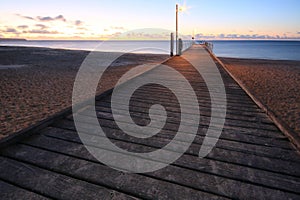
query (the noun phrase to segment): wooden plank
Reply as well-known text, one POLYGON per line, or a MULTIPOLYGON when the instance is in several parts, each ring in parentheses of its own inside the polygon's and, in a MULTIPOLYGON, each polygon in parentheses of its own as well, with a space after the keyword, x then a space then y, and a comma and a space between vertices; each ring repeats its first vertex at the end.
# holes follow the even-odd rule
MULTIPOLYGON (((223 162, 216 160, 212 160, 207 158, 201 159, 197 158, 196 155, 184 154, 179 160, 175 162, 175 165, 182 167, 191 169, 199 171, 206 173, 215 174, 238 180, 250 182, 289 191, 296 191, 296 189, 300 187, 300 179, 292 176, 284 175, 263 170, 259 170, 254 168, 228 163, 223 162), (291 184, 293 185, 291 188, 291 184)), ((43 131, 43 134, 49 136, 80 144, 81 142, 76 132, 62 129, 58 128, 53 128, 49 127, 43 131)), ((152 143, 143 144, 155 149, 159 146, 156 146, 152 143)))
MULTIPOLYGON (((231 140, 244 142, 248 143, 259 144, 269 146, 276 146, 281 148, 294 149, 291 145, 287 139, 283 140, 281 138, 275 137, 262 137, 258 135, 247 134, 247 132, 237 131, 233 131, 229 129, 223 129, 221 136, 221 138, 231 140), (241 138, 241 140, 238 139, 241 138)), ((173 124, 177 124, 180 114, 175 113, 171 113, 168 117, 168 123, 173 124)), ((111 113, 111 109, 106 107, 97 107, 96 109, 97 113, 96 113, 99 117, 102 113, 102 115, 106 115, 106 113, 111 113)), ((142 109, 138 113, 135 108, 134 115, 135 116, 136 115, 140 118, 144 118, 148 116, 148 112, 147 112, 142 109)), ((73 116, 71 115, 66 117, 69 119, 72 120, 73 116)), ((183 124, 187 120, 181 120, 183 124)), ((118 110, 119 113, 122 110, 118 110)), ((279 131, 277 134, 280 135, 279 131)), ((257 132, 259 131, 261 130, 257 130, 257 132)), ((200 127, 202 126, 201 124, 200 127)))
POLYGON ((6 200, 17 200, 23 198, 21 199, 39 200, 45 200, 50 198, 48 198, 38 194, 21 188, 8 183, 0 180, 0 191, 1 199, 6 200))
MULTIPOLYGON (((287 192, 283 192, 276 189, 272 189, 243 182, 205 173, 198 171, 188 169, 171 165, 165 168, 152 173, 148 173, 145 175, 155 178, 174 182, 176 184, 184 185, 187 187, 191 187, 193 188, 231 197, 231 198, 235 198, 239 196, 239 198, 245 198, 247 197, 252 198, 256 197, 265 198, 280 197, 289 196, 294 198, 300 194, 294 194, 287 192)), ((79 150, 78 146, 80 145, 73 144, 63 141, 58 141, 54 139, 48 139, 41 137, 37 138, 40 142, 44 140, 42 148, 50 148, 54 151, 59 153, 63 153, 81 158, 86 159, 93 161, 94 159, 85 149, 83 146, 79 150)), ((128 180, 133 180, 130 173, 129 177, 124 177, 124 179, 128 180)), ((61 160, 57 158, 60 155, 56 155, 56 160, 61 160)), ((31 152, 38 152, 38 150, 34 150, 31 152)), ((192 159, 193 160, 197 159, 194 156, 192 159)), ((71 166, 74 164, 69 164, 66 166, 71 166)), ((140 181, 143 177, 139 176, 140 181)), ((8 152, 13 152, 13 150, 9 150, 8 152)), ((25 158, 27 161, 26 157, 31 157, 27 155, 25 158)), ((122 180, 123 184, 126 183, 122 180)), ((67 159, 61 159, 65 161, 67 159)), ((70 168, 68 171, 72 171, 70 168)), ((93 172, 97 172, 94 169, 93 172)), ((124 143, 125 145, 129 143, 124 143)), ((299 183, 298 186, 299 189, 299 183)))
MULTIPOLYGON (((256 119, 253 121, 256 121, 265 123, 269 124, 273 124, 273 122, 268 118, 267 118, 265 114, 261 113, 256 113, 238 110, 235 110, 235 111, 227 109, 226 114, 226 118, 231 119, 239 119, 242 121, 252 121, 254 120, 248 120, 252 118, 256 119)), ((136 112, 146 111, 145 110, 145 108, 149 108, 149 105, 152 105, 158 102, 151 102, 153 103, 145 104, 133 104, 133 103, 129 106, 136 112)), ((100 102, 97 101, 95 107, 96 109, 106 107, 106 108, 110 108, 110 102, 109 100, 105 100, 100 102)), ((211 106, 205 107, 200 105, 199 108, 202 116, 202 113, 205 117, 206 115, 210 115, 211 111, 211 106)), ((176 108, 170 107, 170 112, 175 113, 179 113, 180 115, 179 108, 175 107, 176 108)), ((218 109, 217 111, 216 109, 216 113, 219 113, 218 109)), ((119 105, 123 105, 125 104, 121 104, 119 105)))
MULTIPOLYGON (((296 176, 300 177, 300 166, 296 163, 291 162, 279 159, 264 157, 259 156, 247 153, 246 152, 234 151, 231 149, 228 150, 226 149, 216 147, 207 157, 208 158, 221 161, 238 164, 240 165, 252 167, 259 169, 262 169, 270 171, 282 173, 296 176), (276 165, 273 164, 276 163, 276 165)), ((150 145, 156 146, 155 147, 159 148, 165 145, 169 141, 162 138, 161 137, 150 145)), ((112 131, 111 128, 107 128, 103 127, 104 131, 106 131, 111 134, 109 136, 113 138, 119 138, 120 136, 117 130, 112 131)), ((149 144, 149 141, 138 140, 134 140, 134 138, 130 137, 125 141, 130 142, 138 142, 141 144, 149 144)), ((190 151, 194 151, 192 155, 198 155, 199 149, 199 145, 192 144, 192 147, 195 146, 194 148, 188 150, 188 154, 190 151)), ((68 125, 71 130, 75 130, 72 122, 66 122, 69 123, 64 125, 66 129, 68 125)), ((86 133, 93 134, 90 130, 91 130, 88 125, 86 133)), ((126 139, 126 135, 123 135, 122 140, 126 139)))
MULTIPOLYGON (((19 185, 24 188, 47 196, 52 198, 61 199, 107 199, 113 196, 119 196, 124 199, 132 199, 131 197, 106 188, 75 179, 70 177, 47 170, 34 166, 35 163, 29 164, 22 162, 9 158, 0 156, 0 178, 19 185)), ((50 157, 46 155, 41 159, 42 162, 46 160, 50 157)), ((38 157, 35 153, 30 156, 33 157, 38 157)), ((19 151, 19 155, 23 153, 22 151, 19 151)))
MULTIPOLYGON (((227 113, 226 111, 226 118, 231 119, 238 119, 242 121, 257 121, 270 124, 274 123, 265 115, 261 113, 260 114, 256 113, 249 113, 248 115, 244 115, 243 111, 239 110, 237 110, 233 112, 229 109, 227 113), (231 118, 234 117, 236 118, 231 118)), ((170 101, 164 101, 163 102, 161 98, 154 98, 156 99, 146 101, 141 99, 136 101, 141 104, 139 104, 135 103, 136 99, 135 98, 131 98, 131 105, 129 105, 133 108, 137 107, 138 108, 142 108, 147 107, 151 104, 155 104, 160 103, 163 105, 171 106, 173 108, 178 108, 178 110, 174 110, 174 112, 179 111, 179 106, 177 101, 172 102, 170 101)), ((206 116, 210 115, 211 109, 211 107, 210 102, 199 102, 199 106, 201 113, 201 115, 205 115, 206 116)), ((111 100, 110 98, 106 98, 101 101, 102 102, 107 102, 102 104, 99 102, 101 106, 96 106, 99 107, 110 107, 111 100)), ((99 105, 98 103, 97 101, 97 105, 99 105)), ((121 104, 119 105, 123 105, 125 104, 121 104)))
MULTIPOLYGON (((153 88, 145 88, 143 85, 142 89, 138 89, 131 97, 135 99, 139 99, 144 96, 148 99, 153 99, 153 96, 158 97, 159 97, 163 100, 167 100, 175 101, 175 99, 170 99, 166 96, 165 92, 169 92, 167 90, 159 89, 160 88, 155 89, 155 87, 153 88)), ((258 108, 246 95, 244 96, 242 95, 238 97, 234 97, 227 93, 226 100, 226 102, 230 105, 239 105, 251 108, 258 108)), ((209 91, 195 91, 197 96, 198 96, 198 100, 200 103, 203 102, 209 102, 211 99, 209 94, 205 94, 209 91)), ((185 96, 181 99, 184 99, 187 104, 191 101, 188 97, 189 96, 185 96)), ((225 102, 225 99, 216 99, 216 103, 221 103, 225 102)), ((126 95, 127 94, 120 89, 120 94, 126 95)), ((184 94, 187 92, 185 91, 178 91, 176 92, 184 94)))
MULTIPOLYGON (((298 157, 298 153, 293 149, 286 149, 275 147, 263 146, 255 144, 244 143, 227 140, 220 139, 218 142, 216 147, 235 151, 239 151, 248 153, 256 155, 268 157, 273 158, 278 158, 284 160, 292 161, 300 163, 300 159, 298 157)), ((109 118, 99 118, 99 123, 104 126, 115 129, 118 131, 119 129, 115 122, 109 118)), ((177 132, 177 127, 173 127, 175 125, 166 123, 163 130, 168 130, 170 134, 164 134, 168 139, 172 139, 177 132)), ((194 144, 201 145, 206 132, 204 129, 199 129, 198 132, 199 137, 195 137, 194 144)), ((92 128, 93 124, 89 124, 92 117, 86 116, 83 120, 81 124, 89 130, 92 128)), ((163 132, 158 129, 153 128, 153 131, 159 132, 161 133, 156 135, 161 139, 160 136, 163 132)), ((71 124, 71 129, 75 130, 75 126, 71 124)), ((137 130, 131 130, 136 133, 140 134, 137 130)), ((122 124, 127 125, 126 121, 122 124)), ((186 136, 189 136, 188 132, 186 136)))
MULTIPOLYGON (((226 117, 226 121, 225 126, 229 127, 231 123, 238 127, 248 127, 253 129, 253 128, 259 131, 266 130, 264 129, 259 129, 257 124, 261 124, 261 126, 263 126, 274 127, 274 125, 267 124, 263 122, 257 121, 258 122, 252 121, 241 120, 235 119, 231 120, 226 117)), ((142 120, 146 118, 147 121, 149 119, 148 115, 149 115, 148 109, 137 108, 135 107, 130 107, 131 109, 135 108, 133 112, 131 112, 131 116, 142 120)), ((181 117, 180 112, 168 112, 168 123, 178 124, 178 119, 181 117)), ((101 117, 102 115, 109 116, 111 112, 111 108, 109 107, 101 107, 97 106, 96 109, 96 113, 98 117, 101 117)), ((210 116, 207 114, 200 111, 201 115, 201 121, 200 126, 208 126, 210 121, 210 116)), ((191 118, 185 119, 180 119, 180 122, 189 126, 196 126, 193 122, 192 116, 188 116, 191 118)), ((152 112, 155 119, 161 119, 160 115, 156 114, 155 115, 155 110, 152 112)), ((118 109, 118 113, 121 115, 125 113, 126 114, 125 110, 121 109, 118 109)), ((277 135, 281 135, 282 134, 278 131, 274 133, 277 139, 277 135)), ((275 131, 277 130, 276 126, 275 129, 270 131, 275 131)), ((91 108, 87 108, 87 110, 91 110, 91 108)), ((85 114, 83 110, 81 113, 85 114)), ((281 138, 283 137, 278 137, 281 138)))
MULTIPOLYGON (((167 98, 165 92, 167 91, 169 92, 167 88, 161 87, 159 87, 153 84, 150 85, 145 85, 138 89, 137 89, 133 95, 133 97, 140 98, 138 97, 146 95, 145 96, 150 98, 152 95, 159 96, 165 99, 167 98)), ((242 91, 241 90, 241 94, 236 94, 230 93, 230 89, 228 89, 226 99, 224 98, 216 99, 216 102, 222 102, 226 100, 228 102, 234 103, 243 104, 246 106, 257 107, 249 97, 242 91)), ((209 101, 211 98, 208 89, 206 85, 202 86, 197 84, 197 88, 193 88, 199 100, 205 100, 209 101)), ((177 92, 182 94, 186 94, 188 91, 184 88, 178 88, 177 92)), ((120 87, 120 91, 119 89, 120 94, 126 94, 125 91, 122 91, 122 87, 120 87)), ((187 101, 191 101, 190 100, 187 96, 183 96, 183 99, 187 101)), ((218 94, 218 90, 214 91, 212 87, 212 93, 218 94)), ((226 90, 226 83, 225 85, 224 84, 226 90)), ((123 86, 126 87, 126 85, 123 86)))
MULTIPOLYGON (((57 153, 34 148, 22 145, 18 145, 17 147, 12 147, 8 150, 4 152, 5 154, 27 162, 36 164, 43 168, 50 169, 71 176, 75 176, 80 179, 88 181, 98 185, 105 185, 112 188, 129 193, 140 198, 149 199, 166 199, 174 197, 181 199, 189 198, 190 199, 224 199, 224 197, 219 196, 186 187, 146 176, 144 176, 137 174, 124 173, 98 163, 86 161, 87 158, 91 157, 87 151, 83 148, 79 151, 78 147, 76 147, 76 154, 72 154, 78 158, 72 157, 57 153), (78 159, 79 155, 83 155, 82 159, 78 159), (21 148, 22 153, 19 152, 21 148), (42 159, 46 157, 48 159, 42 159)), ((56 147, 59 149, 66 148, 70 150, 70 146, 68 145, 64 147, 58 146, 50 141, 47 146, 46 144, 43 148, 56 147)), ((101 196, 102 199, 106 199, 105 196, 101 196)), ((70 151, 66 151, 65 153, 70 151)))
MULTIPOLYGON (((226 125, 224 125, 226 126, 222 128, 224 129, 233 130, 236 132, 248 134, 261 137, 269 137, 274 138, 287 139, 281 132, 277 131, 266 130, 254 129, 239 127, 234 127, 226 125)), ((149 108, 147 107, 142 108, 136 107, 134 107, 134 110, 137 112, 145 112, 145 108, 149 108)), ((100 107, 96 106, 96 110, 100 110, 104 107, 100 107)), ((172 111, 168 113, 175 114, 176 114, 176 112, 172 111)), ((205 123, 204 125, 206 125, 205 123)))
MULTIPOLYGON (((238 112, 242 112, 240 111, 251 113, 264 113, 263 111, 257 108, 251 107, 238 106, 233 104, 229 104, 226 106, 228 110, 238 112)), ((139 102, 139 99, 134 99, 135 103, 132 105, 136 105, 143 106, 143 104, 146 104, 147 106, 147 102, 149 104, 157 103, 154 101, 154 102, 150 100, 144 99, 143 101, 142 98, 139 102)), ((204 103, 200 104, 199 103, 199 108, 203 107, 206 108, 211 108, 211 105, 207 104, 209 103, 202 104, 204 103)), ((175 106, 171 103, 173 102, 166 102, 166 105, 171 108, 175 109, 179 107, 173 107, 175 106)), ((192 107, 187 105, 187 110, 192 109, 190 110, 195 109, 192 107)), ((96 102, 96 105, 101 105, 101 103, 96 102)), ((107 103, 109 103, 111 102, 107 100, 107 103)), ((222 103, 221 106, 223 106, 222 103)), ((120 103, 122 103, 121 101, 120 103)))
MULTIPOLYGON (((237 127, 242 130, 255 129, 270 131, 276 131, 279 133, 278 129, 274 124, 258 123, 242 121, 236 120, 226 119, 224 127, 237 127)), ((201 125, 208 125, 210 121, 210 117, 209 117, 202 115, 201 116, 200 126, 201 125)), ((167 107, 164 106, 167 112, 172 113, 179 113, 180 115, 180 111, 179 108, 177 108, 166 106, 167 107)), ((134 106, 130 106, 130 109, 136 109, 136 107, 140 107, 140 105, 135 104, 134 106)), ((188 114, 192 114, 194 112, 192 109, 190 111, 186 110, 187 115, 188 114)), ((148 109, 152 104, 148 104, 150 105, 143 107, 148 109)), ((147 109, 144 109, 144 113, 145 111, 147 109)), ((192 119, 192 115, 190 116, 192 119)), ((155 108, 154 111, 155 113, 155 108)), ((200 112, 201 113, 201 109, 200 112)))
MULTIPOLYGON (((235 115, 244 116, 259 117, 261 118, 268 119, 264 112, 260 111, 247 111, 239 109, 237 109, 227 108, 226 114, 227 113, 235 115)), ((110 100, 105 98, 101 101, 96 101, 96 106, 104 106, 109 107, 110 105, 110 100)), ((211 106, 203 106, 200 104, 199 103, 199 108, 205 110, 210 110, 211 108, 211 106)), ((139 107, 146 107, 142 104, 140 104, 139 107)), ((122 103, 121 101, 120 103, 122 103)), ((134 106, 133 104, 132 106, 134 106)))

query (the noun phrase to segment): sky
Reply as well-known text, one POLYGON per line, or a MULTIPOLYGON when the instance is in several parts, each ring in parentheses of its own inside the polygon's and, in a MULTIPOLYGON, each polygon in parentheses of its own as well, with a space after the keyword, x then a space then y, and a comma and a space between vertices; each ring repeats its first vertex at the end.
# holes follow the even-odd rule
MULTIPOLYGON (((140 29, 151 28, 166 29, 171 31, 175 31, 175 7, 176 3, 186 8, 186 12, 179 12, 179 32, 184 35, 194 36, 198 39, 293 39, 300 40, 300 0, 184 0, 114 0, 110 1, 106 0, 53 0, 49 1, 33 0, 1 0, 0 5, 0 38, 23 38, 31 40, 38 39, 60 39, 69 40, 76 39, 91 40, 108 39, 133 30, 140 29)), ((138 38, 138 34, 132 34, 132 38, 138 38)), ((158 39, 157 33, 154 37, 147 35, 147 36, 158 39)))

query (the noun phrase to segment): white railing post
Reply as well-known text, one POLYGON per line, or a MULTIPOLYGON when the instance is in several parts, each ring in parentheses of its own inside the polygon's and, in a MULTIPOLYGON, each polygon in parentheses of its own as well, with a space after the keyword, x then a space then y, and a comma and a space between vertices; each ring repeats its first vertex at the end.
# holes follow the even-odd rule
POLYGON ((171 33, 170 36, 170 56, 173 56, 175 54, 173 53, 174 47, 174 33, 171 33))

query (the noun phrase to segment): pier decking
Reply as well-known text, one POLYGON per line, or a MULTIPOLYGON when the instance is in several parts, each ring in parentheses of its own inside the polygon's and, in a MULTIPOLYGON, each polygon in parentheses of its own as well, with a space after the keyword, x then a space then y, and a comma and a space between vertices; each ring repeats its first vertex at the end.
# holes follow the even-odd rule
MULTIPOLYGON (((208 128, 211 115, 211 99, 203 77, 181 56, 174 56, 163 64, 175 69, 189 81, 198 98, 201 117, 199 124, 189 124, 188 120, 183 122, 187 126, 198 126, 198 132, 192 144, 180 158, 166 167, 156 171, 147 173, 125 173, 111 168, 98 161, 90 154, 82 143, 76 131, 72 115, 68 115, 46 126, 30 137, 18 141, 0 150, 0 185, 1 199, 133 199, 272 199, 300 199, 300 155, 287 138, 227 73, 218 62, 214 60, 223 78, 227 97, 227 111, 223 131, 216 145, 210 153, 204 158, 199 158, 198 154, 205 135, 208 128)), ((122 133, 115 122, 111 108, 111 95, 102 96, 96 100, 96 113, 100 124, 107 136, 116 146, 135 152, 149 152, 163 147, 173 139, 179 126, 180 120, 180 107, 174 96, 167 88, 154 84, 149 84, 137 90, 132 97, 130 104, 131 117, 138 125, 147 125, 149 121, 149 107, 154 104, 160 104, 164 106, 168 114, 168 119, 162 130, 158 135, 145 139, 135 138, 122 133)), ((195 45, 185 52, 186 55, 192 54, 204 60, 203 65, 206 59, 214 59, 201 45, 195 45)), ((138 76, 137 78, 169 76, 168 72, 162 73, 159 67, 138 76)), ((87 120, 81 122, 80 126, 87 129, 85 134, 97 139, 102 139, 90 130, 93 125, 87 120)), ((178 88, 180 92, 185 93, 185 88, 178 88)), ((91 109, 90 105, 82 109, 91 109)), ((219 98, 219 103, 225 100, 219 98)), ((186 96, 187 103, 190 97, 186 96)), ((121 111, 118 117, 122 118, 121 111)))

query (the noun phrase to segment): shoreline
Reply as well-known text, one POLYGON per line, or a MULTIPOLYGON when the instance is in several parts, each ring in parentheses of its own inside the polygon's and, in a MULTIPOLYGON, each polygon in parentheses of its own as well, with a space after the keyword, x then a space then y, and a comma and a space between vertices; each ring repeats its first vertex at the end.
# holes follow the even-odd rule
POLYGON ((296 133, 299 138, 300 134, 300 61, 288 60, 279 60, 232 58, 219 57, 219 58, 234 77, 238 79, 249 91, 256 98, 269 110, 290 129, 296 133))

